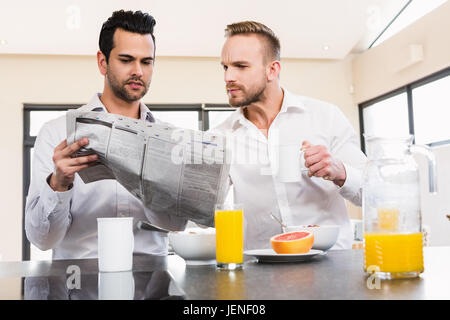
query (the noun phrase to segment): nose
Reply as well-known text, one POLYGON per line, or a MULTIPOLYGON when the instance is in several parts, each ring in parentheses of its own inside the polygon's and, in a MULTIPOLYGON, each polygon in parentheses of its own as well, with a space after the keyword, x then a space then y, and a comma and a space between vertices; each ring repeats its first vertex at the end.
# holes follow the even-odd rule
POLYGON ((143 73, 142 67, 139 61, 135 61, 134 65, 133 63, 132 76, 138 77, 142 77, 143 73))
POLYGON ((227 83, 231 83, 236 81, 235 73, 233 72, 232 68, 227 68, 224 72, 224 81, 227 83))

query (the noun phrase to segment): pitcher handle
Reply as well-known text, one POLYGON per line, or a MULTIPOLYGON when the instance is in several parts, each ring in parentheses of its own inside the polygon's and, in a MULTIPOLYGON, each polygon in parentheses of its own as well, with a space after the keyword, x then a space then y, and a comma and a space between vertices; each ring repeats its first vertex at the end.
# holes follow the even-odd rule
POLYGON ((429 188, 429 192, 433 194, 437 193, 438 189, 437 184, 437 171, 436 158, 430 147, 423 145, 415 145, 415 144, 410 147, 410 151, 413 153, 418 153, 423 155, 427 157, 428 162, 428 166, 429 188))

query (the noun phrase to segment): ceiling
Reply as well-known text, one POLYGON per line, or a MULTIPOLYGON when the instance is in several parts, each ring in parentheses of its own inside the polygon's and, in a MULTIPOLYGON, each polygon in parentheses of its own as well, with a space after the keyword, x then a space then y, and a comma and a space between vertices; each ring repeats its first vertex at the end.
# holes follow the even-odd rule
POLYGON ((218 57, 224 40, 224 29, 227 24, 243 20, 254 20, 262 22, 272 28, 281 40, 282 58, 342 59, 352 52, 364 51, 389 22, 407 2, 406 0, 228 0, 110 0, 106 1, 78 0, 22 0, 6 1, 2 0, 0 4, 0 54, 49 54, 94 55, 98 49, 98 36, 102 23, 111 15, 112 11, 119 9, 147 11, 156 18, 155 34, 157 45, 157 56, 187 56, 218 57))

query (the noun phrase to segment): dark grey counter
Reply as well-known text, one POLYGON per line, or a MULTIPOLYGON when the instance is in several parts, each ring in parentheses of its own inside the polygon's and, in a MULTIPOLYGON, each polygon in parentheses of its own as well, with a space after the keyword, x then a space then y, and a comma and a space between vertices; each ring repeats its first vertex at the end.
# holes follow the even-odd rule
MULTIPOLYGON (((421 299, 450 299, 450 247, 426 247, 424 251, 425 271, 418 279, 382 280, 377 290, 375 281, 368 281, 374 289, 369 289, 367 276, 363 273, 363 250, 333 251, 324 256, 317 257, 307 262, 262 264, 253 259, 246 259, 243 270, 230 272, 216 270, 214 265, 204 266, 186 266, 183 260, 175 255, 164 257, 137 254, 134 258, 133 274, 136 291, 135 299, 264 299, 421 299)), ((51 292, 63 292, 68 277, 67 268, 72 265, 79 266, 82 276, 80 291, 73 290, 67 295, 51 295, 47 298, 64 299, 68 298, 97 299, 98 270, 97 259, 92 260, 68 260, 33 262, 0 262, 0 299, 11 298, 35 298, 39 287, 34 287, 33 295, 26 291, 30 284, 34 281, 60 286, 51 292), (10 292, 21 292, 15 296, 10 292), (8 290, 8 286, 12 287, 12 291, 8 290)))

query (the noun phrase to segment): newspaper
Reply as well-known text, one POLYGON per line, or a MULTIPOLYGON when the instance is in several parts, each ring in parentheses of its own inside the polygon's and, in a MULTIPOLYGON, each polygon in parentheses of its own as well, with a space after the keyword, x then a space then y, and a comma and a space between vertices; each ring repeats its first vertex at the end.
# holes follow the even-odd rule
POLYGON ((75 157, 94 153, 98 154, 98 160, 96 164, 79 172, 81 179, 86 183, 107 179, 115 179, 137 198, 141 200, 145 207, 158 214, 167 214, 181 217, 206 226, 214 226, 214 207, 216 203, 223 203, 228 189, 227 180, 229 169, 226 148, 226 137, 206 132, 177 128, 165 123, 151 123, 144 120, 138 120, 104 112, 89 112, 73 110, 67 112, 67 143, 70 144, 83 137, 87 137, 90 143, 78 151, 75 157))

